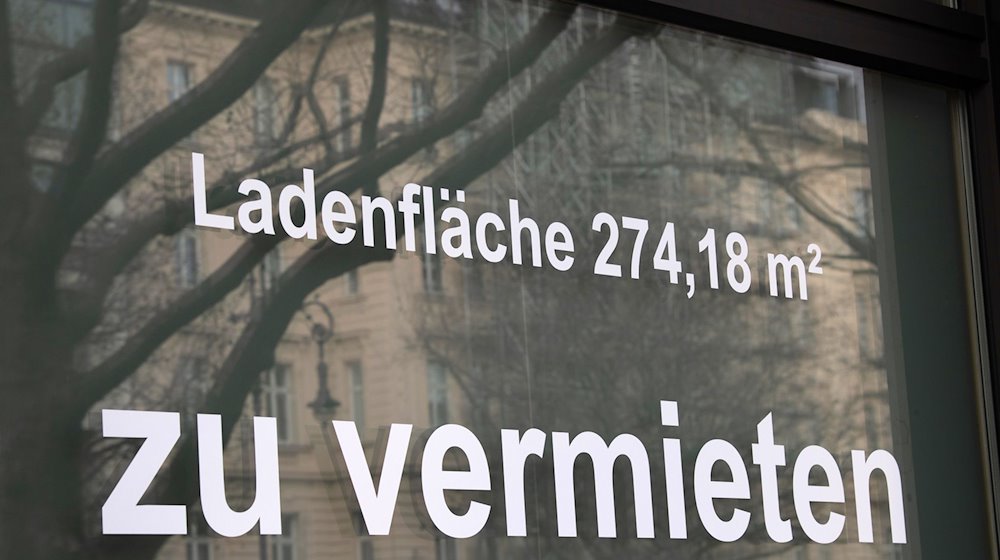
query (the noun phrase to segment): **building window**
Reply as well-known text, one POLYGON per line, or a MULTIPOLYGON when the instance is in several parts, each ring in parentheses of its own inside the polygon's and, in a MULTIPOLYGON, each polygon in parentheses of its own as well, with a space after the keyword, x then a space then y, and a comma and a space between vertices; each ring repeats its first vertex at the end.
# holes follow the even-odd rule
POLYGON ((358 555, 359 560, 375 560, 374 543, 368 538, 362 538, 359 540, 358 555))
POLYGON ((188 534, 186 538, 186 556, 187 560, 212 560, 213 556, 212 551, 212 538, 211 533, 203 514, 199 511, 194 511, 189 517, 189 525, 188 534))
POLYGON ((359 511, 354 513, 354 520, 356 533, 359 538, 358 543, 358 560, 374 560, 375 556, 374 549, 374 544, 371 540, 367 527, 362 514, 359 511))
POLYGON ((351 408, 351 412, 359 434, 364 431, 364 418, 365 414, 364 399, 364 377, 361 363, 357 361, 347 362, 347 369, 350 381, 351 408))
POLYGON ((877 298, 877 280, 871 277, 871 273, 857 272, 855 276, 855 303, 857 316, 858 344, 859 355, 862 360, 868 362, 880 362, 884 357, 881 308, 877 298))
POLYGON ((447 373, 445 368, 440 362, 428 362, 427 369, 428 403, 429 407, 429 425, 433 427, 445 424, 449 421, 448 390, 447 373))
POLYGON ((187 63, 179 61, 167 61, 167 87, 168 101, 172 103, 176 101, 186 93, 190 89, 191 83, 191 65, 187 63))
MULTIPOLYGON (((188 63, 180 61, 168 61, 167 66, 167 94, 169 103, 173 103, 185 95, 192 85, 192 65, 188 63)), ((180 141, 191 143, 194 137, 193 131, 180 141)))
POLYGON ((336 138, 338 143, 337 148, 341 154, 348 152, 352 146, 352 125, 351 127, 352 113, 349 82, 347 76, 340 76, 335 79, 335 87, 337 94, 337 127, 341 130, 336 138))
POLYGON ((295 514, 284 514, 282 517, 282 534, 270 536, 270 560, 296 560, 298 557, 296 553, 296 541, 298 540, 300 529, 298 525, 298 516, 295 514))
POLYGON ((425 293, 438 294, 443 292, 442 263, 440 255, 436 253, 432 254, 427 251, 425 246, 420 254, 421 262, 421 270, 423 286, 425 293))
POLYGON ((871 193, 869 189, 863 188, 855 188, 853 191, 853 218, 855 223, 863 234, 871 236, 872 232, 874 220, 871 193))
POLYGON ((176 237, 176 257, 177 277, 179 285, 183 288, 191 288, 196 285, 200 277, 199 241, 197 235, 194 230, 189 228, 181 231, 176 237))
POLYGON ((292 438, 291 394, 290 381, 291 367, 287 364, 276 364, 266 372, 262 381, 261 392, 264 409, 264 415, 276 418, 277 426, 277 434, 279 443, 289 443, 292 438))
POLYGON ((56 164, 45 161, 36 161, 31 167, 31 178, 36 189, 41 192, 49 192, 55 175, 56 164))
POLYGON ((255 85, 253 89, 254 127, 255 142, 262 145, 269 145, 277 139, 276 128, 276 117, 277 99, 273 84, 270 79, 263 77, 255 85))
POLYGON ((442 536, 435 537, 435 560, 457 560, 457 553, 456 544, 454 539, 442 536))
POLYGON ((469 260, 464 260, 463 264, 465 295, 467 299, 477 301, 484 299, 484 287, 483 268, 478 264, 469 260))
POLYGON ((359 293, 359 275, 357 269, 353 269, 347 272, 346 279, 347 293, 350 295, 355 295, 359 293))
POLYGON ((423 78, 413 78, 411 82, 412 110, 413 121, 417 124, 420 124, 427 120, 432 115, 434 106, 433 93, 433 86, 430 80, 423 78))
POLYGON ((186 428, 194 426, 197 412, 207 387, 204 372, 205 365, 202 359, 185 354, 179 361, 176 374, 177 386, 181 387, 182 409, 182 418, 186 428))
POLYGON ((262 294, 268 295, 272 293, 276 287, 282 271, 282 261, 281 257, 280 246, 276 246, 266 254, 259 266, 259 274, 262 294))

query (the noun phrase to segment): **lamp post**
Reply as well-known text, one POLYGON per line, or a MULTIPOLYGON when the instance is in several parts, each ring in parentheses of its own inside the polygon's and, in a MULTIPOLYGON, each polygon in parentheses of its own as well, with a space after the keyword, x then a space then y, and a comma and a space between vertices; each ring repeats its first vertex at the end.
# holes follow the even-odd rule
POLYGON ((318 383, 317 392, 314 400, 307 405, 312 411, 316 419, 320 422, 324 432, 327 426, 334 418, 340 403, 332 397, 329 388, 329 377, 328 368, 325 358, 325 345, 333 337, 334 319, 328 307, 319 300, 312 300, 303 304, 302 311, 311 324, 310 336, 317 345, 318 356, 317 371, 318 383), (319 311, 317 318, 310 311, 314 309, 319 311))

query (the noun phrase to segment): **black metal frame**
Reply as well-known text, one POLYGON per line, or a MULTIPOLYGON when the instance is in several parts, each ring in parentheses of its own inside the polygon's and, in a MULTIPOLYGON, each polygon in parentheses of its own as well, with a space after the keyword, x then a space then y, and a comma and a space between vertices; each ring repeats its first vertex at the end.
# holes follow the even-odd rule
MULTIPOLYGON (((585 0, 589 4, 777 48, 950 87, 962 91, 967 99, 969 139, 980 266, 978 277, 982 297, 981 322, 986 334, 986 356, 994 371, 1000 371, 1000 138, 1000 0, 962 0, 958 10, 920 0, 629 0, 585 0)), ((1000 377, 992 378, 992 394, 984 395, 994 418, 1000 418, 1000 377)), ((1000 543, 998 524, 993 519, 994 543, 1000 543)), ((994 494, 999 495, 1000 479, 992 480, 994 494)), ((992 441, 1000 441, 1000 434, 993 430, 992 441)), ((999 469, 992 465, 994 478, 999 469)))

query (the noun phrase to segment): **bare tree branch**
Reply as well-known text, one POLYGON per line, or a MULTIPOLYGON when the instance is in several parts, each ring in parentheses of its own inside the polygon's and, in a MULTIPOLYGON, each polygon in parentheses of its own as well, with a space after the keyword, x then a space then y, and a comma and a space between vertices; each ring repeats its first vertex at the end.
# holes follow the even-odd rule
MULTIPOLYGON (((277 140, 278 145, 286 143, 294 130, 303 102, 307 96, 313 96, 315 83, 330 46, 346 16, 352 9, 353 2, 347 2, 343 7, 340 14, 331 25, 320 46, 312 64, 305 83, 299 85, 294 93, 289 114, 285 124, 277 140)), ((321 136, 326 126, 325 120, 319 122, 321 126, 321 136)), ((326 143, 328 151, 332 151, 329 142, 326 143)))
POLYGON ((93 46, 80 119, 68 146, 63 160, 65 164, 57 173, 54 182, 56 186, 55 196, 64 197, 71 194, 60 189, 70 177, 82 177, 88 172, 106 134, 113 98, 112 90, 114 71, 120 41, 119 26, 120 0, 99 0, 95 5, 93 19, 93 46))
POLYGON ((236 47, 211 75, 172 104, 153 115, 133 130, 96 160, 91 171, 73 191, 63 225, 59 227, 52 247, 55 259, 60 260, 73 236, 122 186, 156 157, 234 102, 248 90, 271 63, 294 42, 326 4, 327 0, 291 0, 275 3, 273 11, 236 47))
POLYGON ((19 107, 16 94, 16 78, 13 57, 13 39, 10 26, 10 8, 5 0, 0 0, 0 167, 7 175, 0 190, 3 194, 4 204, 0 205, 0 246, 9 244, 13 246, 32 239, 34 232, 28 231, 23 226, 31 221, 30 215, 36 207, 42 205, 39 194, 32 186, 27 170, 25 148, 25 137, 19 124, 19 107))
MULTIPOLYGON (((368 153, 376 149, 378 124, 384 107, 387 83, 389 44, 389 11, 388 0, 375 0, 373 5, 374 21, 374 45, 372 59, 373 71, 368 101, 361 125, 360 140, 360 148, 363 153, 368 153)), ((376 179, 363 186, 363 190, 366 194, 373 195, 378 192, 378 183, 376 179)))
POLYGON ((810 215, 829 229, 862 257, 872 262, 876 259, 873 241, 869 235, 858 235, 850 224, 825 208, 821 199, 809 191, 801 181, 801 176, 783 170, 771 155, 771 151, 761 136, 718 89, 718 82, 676 57, 663 40, 658 40, 657 46, 667 60, 684 75, 697 84, 701 91, 710 97, 714 103, 724 111, 729 119, 737 125, 754 149, 764 168, 771 170, 770 174, 777 179, 774 183, 783 190, 810 215))
MULTIPOLYGON (((56 58, 45 63, 36 74, 34 86, 25 97, 21 118, 21 130, 28 134, 36 129, 42 118, 51 105, 56 87, 63 82, 86 70, 91 61, 95 39, 91 36, 80 41, 73 47, 56 58)), ((136 26, 143 18, 148 11, 149 0, 135 0, 121 12, 118 24, 118 34, 122 35, 136 26)))
MULTIPOLYGON (((511 78, 538 59, 542 52, 564 29, 573 10, 557 9, 546 13, 518 45, 512 48, 509 62, 502 58, 494 61, 472 86, 447 109, 428 121, 426 125, 399 137, 333 175, 316 188, 318 198, 337 186, 360 185, 377 178, 420 150, 453 132, 470 120, 479 116, 489 99, 511 78)), ((81 413, 134 372, 159 346, 177 331, 238 286, 246 274, 256 266, 266 253, 285 238, 284 232, 271 236, 258 236, 247 241, 218 269, 202 282, 152 319, 111 356, 82 377, 82 388, 77 393, 81 413)), ((531 99, 543 99, 566 86, 550 79, 536 87, 538 94, 531 99)), ((591 49, 576 54, 565 67, 572 68, 581 64, 585 56, 595 56, 591 49)), ((229 188, 221 196, 236 196, 235 189, 229 188)), ((549 76, 563 75, 557 71, 549 76)))
MULTIPOLYGON (((317 242, 317 249, 306 252, 280 278, 275 293, 249 321, 218 372, 201 410, 222 414, 224 437, 227 441, 241 414, 246 398, 264 367, 273 362, 273 352, 305 297, 328 280, 367 263, 391 259, 395 252, 365 247, 359 235, 350 245, 337 245, 327 241, 317 242)), ((533 132, 557 114, 562 100, 587 72, 641 28, 614 25, 598 39, 587 43, 571 61, 548 76, 511 114, 509 119, 500 122, 459 156, 454 157, 422 182, 446 184, 467 184, 491 169, 533 132)), ((197 483, 190 470, 195 461, 195 441, 187 435, 167 469, 163 485, 156 491, 161 501, 189 503, 196 498, 197 483)))
POLYGON ((0 111, 3 124, 12 124, 14 121, 12 117, 19 109, 16 97, 15 76, 13 61, 13 42, 9 22, 9 9, 6 0, 0 0, 0 111))

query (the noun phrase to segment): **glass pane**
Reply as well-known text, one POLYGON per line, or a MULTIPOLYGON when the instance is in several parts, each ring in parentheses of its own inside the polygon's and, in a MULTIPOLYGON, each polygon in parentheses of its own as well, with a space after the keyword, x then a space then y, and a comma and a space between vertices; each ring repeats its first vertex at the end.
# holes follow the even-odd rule
MULTIPOLYGON (((108 110, 83 111, 84 75, 61 85, 24 147, 24 169, 4 169, 12 189, 27 185, 3 231, 16 250, 0 248, 0 400, 0 500, 0 542, 13 558, 129 557, 308 558, 830 558, 991 558, 989 491, 968 248, 958 94, 941 88, 590 7, 547 0, 394 0, 303 11, 313 3, 207 2, 157 4, 121 41, 108 110), (114 140, 98 125, 81 136, 64 133, 105 113, 117 114, 114 140), (192 506, 200 500, 217 531, 210 532, 192 506), (77 137, 93 140, 90 151, 68 144, 77 137)), ((35 10, 62 23, 16 26, 17 54, 64 48, 32 43, 31 28, 79 36, 59 9, 35 10)), ((14 89, 30 92, 31 72, 14 89)))

